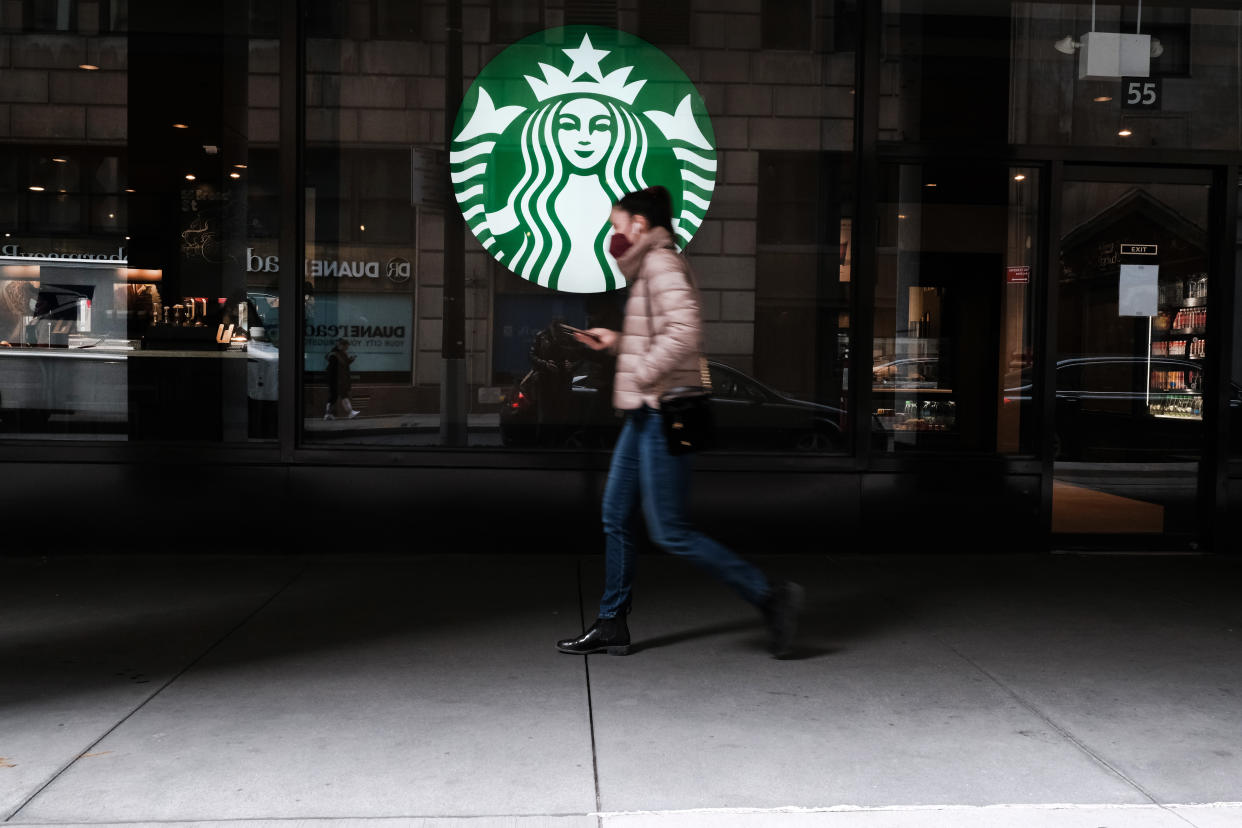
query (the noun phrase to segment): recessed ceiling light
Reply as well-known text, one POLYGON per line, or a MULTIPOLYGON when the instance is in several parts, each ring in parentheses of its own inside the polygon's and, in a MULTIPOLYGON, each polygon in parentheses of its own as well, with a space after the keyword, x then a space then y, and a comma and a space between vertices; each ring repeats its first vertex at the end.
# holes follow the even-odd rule
POLYGON ((237 172, 232 172, 234 173, 230 173, 230 178, 235 179, 240 179, 241 175, 241 174, 237 172))
POLYGON ((1024 181, 1027 177, 1023 174, 1018 174, 1014 176, 1014 181, 1024 181))
POLYGON ((905 219, 908 217, 904 214, 898 214, 898 218, 901 219, 905 219))
POLYGON ((132 188, 125 188, 124 192, 129 193, 133 193, 136 191, 132 188))
POLYGON ((360 231, 366 232, 366 226, 364 225, 360 225, 360 231))
POLYGON ((85 63, 79 65, 80 69, 88 71, 97 71, 100 67, 97 65, 85 63))
POLYGON ((31 185, 29 188, 30 191, 37 192, 44 192, 44 187, 36 185, 31 185))
POLYGON ((171 126, 178 129, 188 129, 190 125, 183 123, 175 123, 171 126))
POLYGON ((1098 96, 1092 99, 1095 102, 1108 102, 1112 100, 1112 96, 1108 96, 1098 96))
POLYGON ((53 157, 51 160, 56 163, 67 163, 69 159, 62 157, 53 157))
POLYGON ((1132 135, 1132 131, 1128 129, 1123 129, 1118 132, 1118 136, 1124 137, 1128 137, 1132 135))
POLYGON ((185 179, 188 181, 192 181, 196 180, 196 176, 193 173, 189 173, 185 175, 185 179))
POLYGON ((932 188, 939 186, 935 183, 927 183, 926 185, 925 183, 925 187, 932 188))
POLYGON ((245 164, 233 164, 234 168, 239 169, 247 169, 247 165, 245 164))

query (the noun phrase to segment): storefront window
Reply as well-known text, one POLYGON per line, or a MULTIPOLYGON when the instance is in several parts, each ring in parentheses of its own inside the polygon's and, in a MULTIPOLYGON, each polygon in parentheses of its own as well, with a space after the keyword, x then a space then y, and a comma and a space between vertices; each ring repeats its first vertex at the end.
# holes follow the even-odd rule
POLYGON ((1034 453, 1037 435, 1033 432, 1035 362, 1033 344, 1036 275, 1038 170, 1030 168, 942 165, 894 165, 883 168, 872 379, 877 448, 886 451, 947 450, 1013 454, 1034 453))
POLYGON ((170 13, 160 3, 7 3, 4 92, 5 131, 0 138, 0 439, 242 442, 275 438, 277 305, 275 276, 255 267, 247 236, 272 237, 279 209, 272 173, 260 164, 264 151, 270 165, 276 143, 277 43, 221 30, 218 15, 170 13), (250 169, 267 183, 252 194, 250 169))
POLYGON ((917 0, 885 0, 881 137, 888 140, 925 141, 960 137, 982 142, 1042 145, 1185 148, 1233 150, 1239 149, 1239 44, 1242 40, 1242 18, 1237 10, 1158 2, 1094 3, 1025 2, 974 4, 917 0), (1110 45, 1117 56, 1124 35, 1124 63, 1105 60, 1110 45))
POLYGON ((759 35, 767 9, 699 8, 691 4, 566 3, 563 10, 499 0, 462 7, 463 108, 446 107, 445 76, 454 50, 445 46, 445 9, 428 8, 413 35, 341 30, 308 40, 306 182, 307 233, 302 441, 310 444, 605 449, 622 425, 611 405, 612 363, 567 340, 557 325, 620 327, 626 295, 624 280, 594 246, 606 230, 610 204, 626 191, 660 182, 673 191, 677 239, 697 274, 703 302, 704 332, 725 448, 742 451, 848 451, 846 368, 850 346, 853 179, 854 56, 852 39, 840 50, 838 35, 856 26, 856 3, 808 6, 803 29, 812 33, 795 51, 765 49, 759 35), (560 135, 575 123, 605 146, 598 162, 567 156, 560 135))

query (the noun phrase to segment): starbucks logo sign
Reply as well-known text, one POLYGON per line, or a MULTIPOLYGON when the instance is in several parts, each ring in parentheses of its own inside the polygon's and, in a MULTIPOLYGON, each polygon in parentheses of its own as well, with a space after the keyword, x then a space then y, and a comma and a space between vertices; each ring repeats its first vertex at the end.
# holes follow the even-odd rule
POLYGON ((661 51, 632 35, 604 27, 572 26, 544 31, 511 45, 486 66, 467 92, 454 126, 450 159, 452 183, 466 222, 485 249, 504 266, 528 280, 550 289, 579 293, 600 292, 624 287, 625 281, 608 251, 611 205, 626 193, 660 183, 672 194, 676 243, 683 248, 697 231, 709 207, 717 170, 714 133, 702 99, 681 69, 661 51))

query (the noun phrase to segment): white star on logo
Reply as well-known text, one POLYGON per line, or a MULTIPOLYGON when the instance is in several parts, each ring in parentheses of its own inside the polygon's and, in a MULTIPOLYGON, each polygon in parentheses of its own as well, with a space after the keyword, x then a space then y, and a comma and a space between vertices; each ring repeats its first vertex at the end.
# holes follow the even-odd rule
POLYGON ((600 60, 611 52, 604 50, 598 50, 594 48, 589 39, 589 35, 584 34, 582 42, 577 49, 567 49, 561 50, 573 60, 573 65, 568 75, 568 79, 572 80, 585 72, 598 81, 603 81, 603 76, 599 66, 600 60))

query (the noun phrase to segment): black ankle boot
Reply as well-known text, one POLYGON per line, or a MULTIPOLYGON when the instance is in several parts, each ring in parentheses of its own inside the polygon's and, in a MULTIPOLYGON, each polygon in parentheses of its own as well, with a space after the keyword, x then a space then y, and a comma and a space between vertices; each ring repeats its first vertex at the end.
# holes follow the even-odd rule
POLYGON ((787 581, 773 586, 760 607, 768 629, 770 652, 780 659, 793 653, 793 644, 797 629, 798 619, 804 600, 804 590, 797 584, 787 581))
POLYGON ((606 652, 610 655, 628 655, 630 651, 630 638, 624 614, 611 618, 599 618, 587 631, 577 638, 561 640, 557 642, 557 649, 564 653, 583 655, 593 653, 606 652))

